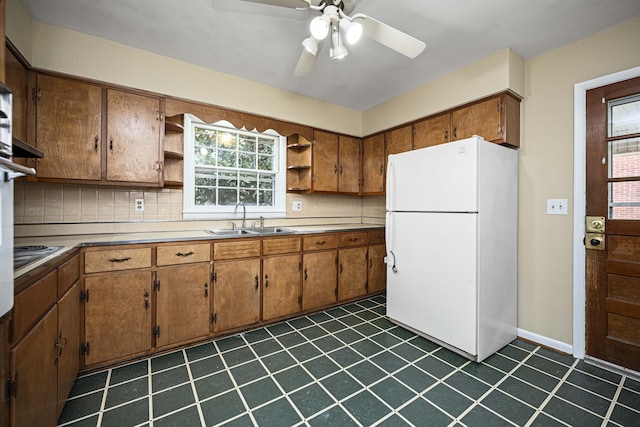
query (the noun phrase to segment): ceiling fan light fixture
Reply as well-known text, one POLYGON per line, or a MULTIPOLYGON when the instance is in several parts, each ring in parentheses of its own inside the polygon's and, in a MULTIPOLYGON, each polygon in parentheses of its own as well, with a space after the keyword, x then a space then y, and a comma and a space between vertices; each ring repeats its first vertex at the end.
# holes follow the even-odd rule
POLYGON ((307 37, 309 38, 304 39, 302 43, 303 47, 307 50, 306 51, 315 56, 317 54, 318 48, 318 44, 316 40, 312 37, 307 37))
POLYGON ((347 19, 341 19, 339 23, 340 27, 344 33, 347 41, 350 45, 357 43, 361 37, 363 32, 363 26, 358 22, 354 21, 350 21, 347 19))
POLYGON ((324 40, 327 36, 329 32, 330 26, 330 22, 329 18, 325 15, 320 16, 316 17, 311 21, 310 26, 310 30, 311 34, 315 39, 320 40, 324 40))
POLYGON ((342 41, 342 37, 340 37, 339 31, 335 30, 332 33, 332 43, 331 47, 330 56, 333 59, 341 59, 348 55, 348 51, 344 45, 342 41))

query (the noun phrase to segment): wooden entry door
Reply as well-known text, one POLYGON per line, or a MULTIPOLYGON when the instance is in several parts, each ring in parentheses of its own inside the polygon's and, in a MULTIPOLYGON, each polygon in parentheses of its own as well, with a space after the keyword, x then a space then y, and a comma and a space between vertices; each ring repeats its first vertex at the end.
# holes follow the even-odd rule
POLYGON ((589 356, 640 372, 640 77, 587 91, 586 225, 595 225, 593 234, 586 235, 586 352, 589 356), (602 227, 598 227, 598 217, 603 217, 602 227))

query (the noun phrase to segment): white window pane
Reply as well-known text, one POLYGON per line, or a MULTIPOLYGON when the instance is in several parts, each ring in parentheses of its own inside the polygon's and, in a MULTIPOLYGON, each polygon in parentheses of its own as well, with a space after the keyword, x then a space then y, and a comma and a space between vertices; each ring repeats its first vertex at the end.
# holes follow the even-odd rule
POLYGON ((609 137, 619 136, 640 133, 640 95, 633 96, 609 101, 609 137))

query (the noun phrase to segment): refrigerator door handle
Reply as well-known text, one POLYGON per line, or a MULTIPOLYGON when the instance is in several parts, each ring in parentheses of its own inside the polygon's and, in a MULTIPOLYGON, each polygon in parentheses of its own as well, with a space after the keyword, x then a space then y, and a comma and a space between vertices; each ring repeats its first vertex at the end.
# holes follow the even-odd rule
POLYGON ((389 251, 393 258, 392 267, 391 267, 393 272, 396 273, 397 273, 397 269, 395 263, 395 255, 393 251, 389 251))

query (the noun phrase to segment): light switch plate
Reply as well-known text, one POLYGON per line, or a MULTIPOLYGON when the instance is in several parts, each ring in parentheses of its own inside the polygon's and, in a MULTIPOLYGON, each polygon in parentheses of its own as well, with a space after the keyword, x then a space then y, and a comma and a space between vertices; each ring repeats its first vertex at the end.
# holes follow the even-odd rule
POLYGON ((547 215, 567 215, 568 211, 567 209, 568 203, 568 199, 547 199, 547 215))

